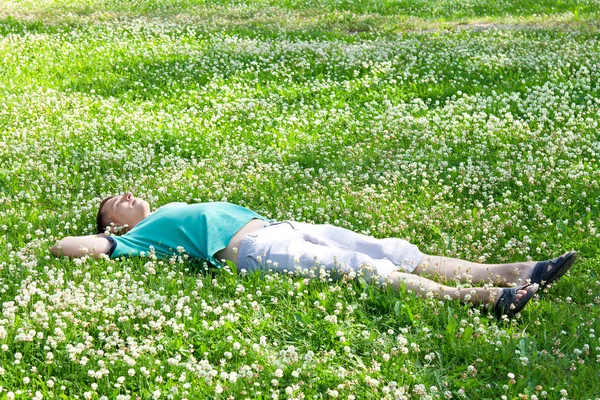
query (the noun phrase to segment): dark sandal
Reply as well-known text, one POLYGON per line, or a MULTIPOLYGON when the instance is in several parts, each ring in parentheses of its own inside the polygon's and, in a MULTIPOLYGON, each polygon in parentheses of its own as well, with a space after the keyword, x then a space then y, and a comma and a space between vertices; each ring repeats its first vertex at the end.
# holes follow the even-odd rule
POLYGON ((534 295, 540 286, 536 283, 529 283, 518 287, 510 288, 504 288, 500 297, 494 305, 493 310, 498 318, 502 320, 503 314, 510 318, 522 310, 527 303, 534 295), (518 290, 521 290, 529 287, 533 287, 533 290, 528 290, 526 294, 518 301, 515 296, 518 290))
POLYGON ((531 278, 531 283, 538 283, 542 288, 556 281, 561 277, 570 269, 577 257, 577 252, 573 251, 570 251, 557 258, 550 260, 538 262, 535 266, 531 278), (548 270, 549 266, 553 267, 549 270, 548 270))

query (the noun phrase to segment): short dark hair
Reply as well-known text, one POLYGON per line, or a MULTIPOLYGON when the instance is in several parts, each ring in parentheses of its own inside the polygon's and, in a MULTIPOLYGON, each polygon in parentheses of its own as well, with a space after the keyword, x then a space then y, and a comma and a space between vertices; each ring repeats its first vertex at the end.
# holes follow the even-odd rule
POLYGON ((106 227, 111 223, 108 219, 107 213, 103 213, 103 207, 106 202, 110 199, 114 197, 113 195, 102 200, 99 207, 96 220, 96 224, 97 232, 101 233, 105 232, 106 227))

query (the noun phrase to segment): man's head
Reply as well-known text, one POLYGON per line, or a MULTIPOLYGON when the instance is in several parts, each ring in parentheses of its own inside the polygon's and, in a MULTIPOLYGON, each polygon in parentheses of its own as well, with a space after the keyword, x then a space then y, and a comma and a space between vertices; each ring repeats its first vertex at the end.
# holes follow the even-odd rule
POLYGON ((104 232, 107 226, 113 225, 113 227, 121 227, 127 225, 126 231, 133 228, 134 226, 148 216, 150 212, 149 205, 144 199, 136 198, 130 193, 106 198, 101 202, 97 216, 97 227, 98 233, 104 232))

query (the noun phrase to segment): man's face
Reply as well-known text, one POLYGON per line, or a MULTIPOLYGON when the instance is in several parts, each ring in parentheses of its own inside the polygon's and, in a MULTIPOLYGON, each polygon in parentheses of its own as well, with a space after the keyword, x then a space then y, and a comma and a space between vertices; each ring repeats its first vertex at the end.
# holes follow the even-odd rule
POLYGON ((150 211, 148 202, 140 198, 136 198, 130 193, 125 193, 125 194, 113 197, 104 203, 102 212, 107 216, 109 221, 113 222, 115 226, 122 226, 127 225, 130 230, 132 228, 138 223, 149 215, 150 211))

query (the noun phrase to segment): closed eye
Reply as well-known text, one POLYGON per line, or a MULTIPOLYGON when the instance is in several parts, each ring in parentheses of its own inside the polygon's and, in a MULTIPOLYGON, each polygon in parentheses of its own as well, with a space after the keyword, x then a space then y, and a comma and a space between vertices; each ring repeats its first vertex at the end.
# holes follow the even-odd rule
POLYGON ((115 197, 115 200, 113 204, 113 209, 115 208, 122 202, 123 196, 121 196, 118 198, 119 200, 115 197))

